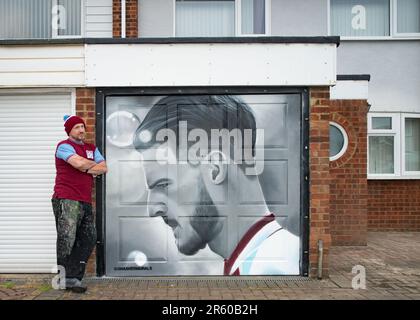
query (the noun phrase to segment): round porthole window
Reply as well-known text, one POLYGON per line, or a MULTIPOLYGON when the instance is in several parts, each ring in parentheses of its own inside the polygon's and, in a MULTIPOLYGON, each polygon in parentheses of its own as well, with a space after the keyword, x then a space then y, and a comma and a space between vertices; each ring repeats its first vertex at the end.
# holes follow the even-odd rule
POLYGON ((329 130, 330 140, 330 151, 329 153, 330 157, 330 161, 333 161, 338 159, 346 152, 348 144, 348 137, 346 132, 343 127, 338 124, 334 122, 330 122, 329 130))

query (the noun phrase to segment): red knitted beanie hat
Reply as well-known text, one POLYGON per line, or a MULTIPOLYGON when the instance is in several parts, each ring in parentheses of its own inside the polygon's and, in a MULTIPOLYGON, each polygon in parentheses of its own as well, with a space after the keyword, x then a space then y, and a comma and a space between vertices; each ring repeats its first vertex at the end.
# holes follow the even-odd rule
POLYGON ((86 129, 86 125, 83 119, 77 116, 73 115, 68 115, 64 116, 64 124, 65 130, 67 134, 68 135, 76 124, 82 123, 85 127, 86 129))

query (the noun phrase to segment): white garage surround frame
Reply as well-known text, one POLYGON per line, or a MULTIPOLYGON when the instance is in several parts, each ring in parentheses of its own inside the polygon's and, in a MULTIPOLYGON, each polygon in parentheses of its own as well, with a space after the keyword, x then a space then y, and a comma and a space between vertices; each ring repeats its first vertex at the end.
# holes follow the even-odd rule
POLYGON ((169 86, 328 86, 336 84, 336 44, 282 43, 255 43, 175 43, 143 44, 139 43, 129 44, 91 44, 86 47, 86 85, 90 87, 169 86))
POLYGON ((37 40, 0 40, 0 82, 0 88, 35 87, 116 87, 211 86, 286 86, 290 87, 329 86, 336 84, 336 55, 340 37, 230 37, 228 38, 136 38, 130 39, 94 38, 37 40))
MULTIPOLYGON (((151 88, 139 87, 137 88, 97 88, 96 95, 96 113, 97 117, 96 136, 96 146, 103 151, 106 158, 106 145, 105 141, 106 133, 106 127, 105 123, 106 115, 106 98, 114 96, 136 96, 159 95, 183 95, 187 94, 198 95, 212 95, 223 94, 227 95, 246 94, 301 94, 301 111, 300 128, 301 132, 300 147, 301 156, 300 171, 300 221, 299 223, 301 232, 300 239, 300 275, 307 277, 309 270, 309 176, 309 88, 291 88, 277 87, 273 88, 249 87, 229 87, 217 88, 207 87, 151 88)), ((97 237, 96 257, 97 277, 106 276, 106 225, 106 176, 98 176, 96 183, 96 214, 97 237)))

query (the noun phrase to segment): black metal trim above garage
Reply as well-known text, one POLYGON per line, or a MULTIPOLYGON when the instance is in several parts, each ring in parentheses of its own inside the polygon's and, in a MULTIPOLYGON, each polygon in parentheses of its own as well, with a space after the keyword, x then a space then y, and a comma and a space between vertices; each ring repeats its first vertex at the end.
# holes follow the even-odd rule
POLYGON ((321 44, 335 43, 338 47, 340 43, 340 36, 295 37, 268 36, 270 37, 181 37, 140 38, 87 38, 65 39, 0 39, 0 45, 36 45, 55 44, 59 45, 68 44, 159 44, 212 43, 298 43, 321 44))
POLYGON ((339 75, 337 75, 337 81, 370 81, 371 76, 369 75, 371 74, 344 74, 346 75, 341 74, 339 75))

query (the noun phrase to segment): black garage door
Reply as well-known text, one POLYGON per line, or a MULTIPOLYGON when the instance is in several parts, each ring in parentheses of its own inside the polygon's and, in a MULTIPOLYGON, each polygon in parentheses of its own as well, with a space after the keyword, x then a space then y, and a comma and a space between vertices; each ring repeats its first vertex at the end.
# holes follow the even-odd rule
POLYGON ((305 144, 305 96, 298 91, 289 93, 243 94, 187 94, 133 95, 103 95, 103 104, 98 106, 104 111, 103 141, 109 169, 104 186, 103 202, 104 214, 100 222, 104 231, 103 261, 106 275, 113 276, 185 275, 303 275, 307 273, 307 211, 307 192, 305 179, 307 148, 305 144))

